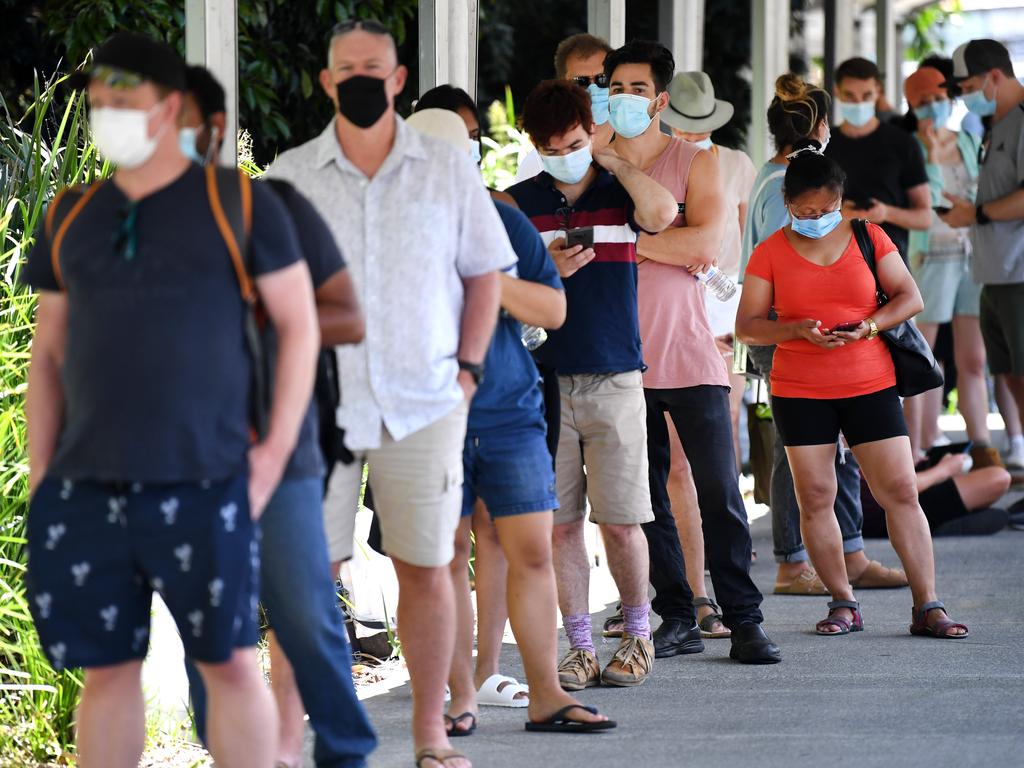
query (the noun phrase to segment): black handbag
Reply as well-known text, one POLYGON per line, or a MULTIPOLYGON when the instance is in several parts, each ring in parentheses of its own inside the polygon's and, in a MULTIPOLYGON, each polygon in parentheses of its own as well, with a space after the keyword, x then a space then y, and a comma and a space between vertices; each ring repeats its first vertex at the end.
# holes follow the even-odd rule
MULTIPOLYGON (((910 397, 942 386, 944 382, 943 375, 936 362, 930 347, 914 323, 908 319, 891 328, 880 331, 880 335, 888 345, 894 363, 898 392, 901 396, 910 397)), ((867 221, 859 219, 851 221, 855 237, 862 254, 875 280, 878 305, 883 307, 889 300, 878 280, 874 246, 867 229, 867 221)))

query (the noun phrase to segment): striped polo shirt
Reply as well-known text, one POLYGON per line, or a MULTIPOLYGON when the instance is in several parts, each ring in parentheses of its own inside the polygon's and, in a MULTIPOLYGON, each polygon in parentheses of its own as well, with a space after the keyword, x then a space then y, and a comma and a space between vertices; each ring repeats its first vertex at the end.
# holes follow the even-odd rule
POLYGON ((546 245, 572 228, 594 226, 595 258, 569 278, 563 278, 567 302, 567 321, 559 330, 549 331, 548 341, 537 350, 537 361, 563 375, 590 373, 615 373, 644 369, 638 321, 636 240, 639 229, 634 220, 634 205, 626 190, 610 172, 595 165, 599 171, 596 177, 572 207, 556 187, 552 176, 543 172, 506 190, 539 231, 546 245))

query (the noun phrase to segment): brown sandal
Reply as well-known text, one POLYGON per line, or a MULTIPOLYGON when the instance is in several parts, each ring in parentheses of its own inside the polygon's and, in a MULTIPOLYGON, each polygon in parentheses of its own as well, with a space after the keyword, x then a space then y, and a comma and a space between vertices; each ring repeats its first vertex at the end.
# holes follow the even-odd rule
POLYGON ((907 587, 909 583, 905 573, 902 569, 888 568, 877 561, 872 560, 861 574, 855 579, 850 582, 851 586, 856 589, 891 589, 907 587))
POLYGON ((941 639, 963 639, 969 637, 969 629, 965 624, 953 621, 948 615, 938 620, 932 625, 927 624, 927 614, 933 610, 945 610, 944 604, 940 601, 931 601, 923 605, 919 611, 915 608, 911 609, 913 622, 910 627, 910 634, 917 636, 926 636, 941 639), (952 634, 951 631, 958 628, 962 629, 964 634, 952 634))
POLYGON ((698 622, 701 637, 707 639, 714 639, 727 638, 731 637, 731 631, 727 628, 717 631, 712 631, 716 622, 722 624, 723 616, 719 607, 714 601, 707 597, 701 597, 693 599, 693 603, 695 611, 701 607, 711 607, 712 613, 706 616, 698 622))
POLYGON ((777 581, 774 587, 774 594, 783 595, 805 595, 822 596, 831 594, 813 569, 808 568, 799 572, 789 583, 777 581))
POLYGON ((416 768, 423 768, 423 762, 426 760, 432 760, 442 766, 447 766, 449 760, 460 759, 467 759, 466 756, 452 749, 430 748, 425 748, 415 754, 415 762, 416 768))

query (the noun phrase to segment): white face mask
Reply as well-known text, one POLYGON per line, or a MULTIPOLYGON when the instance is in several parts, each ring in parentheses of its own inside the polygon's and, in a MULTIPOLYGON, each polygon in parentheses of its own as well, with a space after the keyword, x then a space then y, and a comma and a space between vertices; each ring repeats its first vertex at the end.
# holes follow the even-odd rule
POLYGON ((152 113, 161 105, 157 104, 150 111, 105 107, 93 108, 90 113, 90 122, 93 140, 102 155, 116 165, 123 168, 135 168, 145 163, 152 156, 167 125, 166 122, 153 138, 148 135, 148 123, 152 113))

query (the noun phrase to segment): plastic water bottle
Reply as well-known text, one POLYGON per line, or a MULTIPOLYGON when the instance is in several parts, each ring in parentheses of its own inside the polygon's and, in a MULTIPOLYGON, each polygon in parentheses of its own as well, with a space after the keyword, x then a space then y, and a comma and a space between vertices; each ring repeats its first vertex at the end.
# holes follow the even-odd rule
POLYGON ((730 300, 736 293, 738 288, 736 283, 728 276, 716 267, 710 266, 705 273, 699 272, 695 275, 717 299, 724 302, 730 300))
POLYGON ((546 342, 548 335, 544 328, 523 324, 521 331, 521 340, 525 347, 530 351, 534 351, 546 342))

